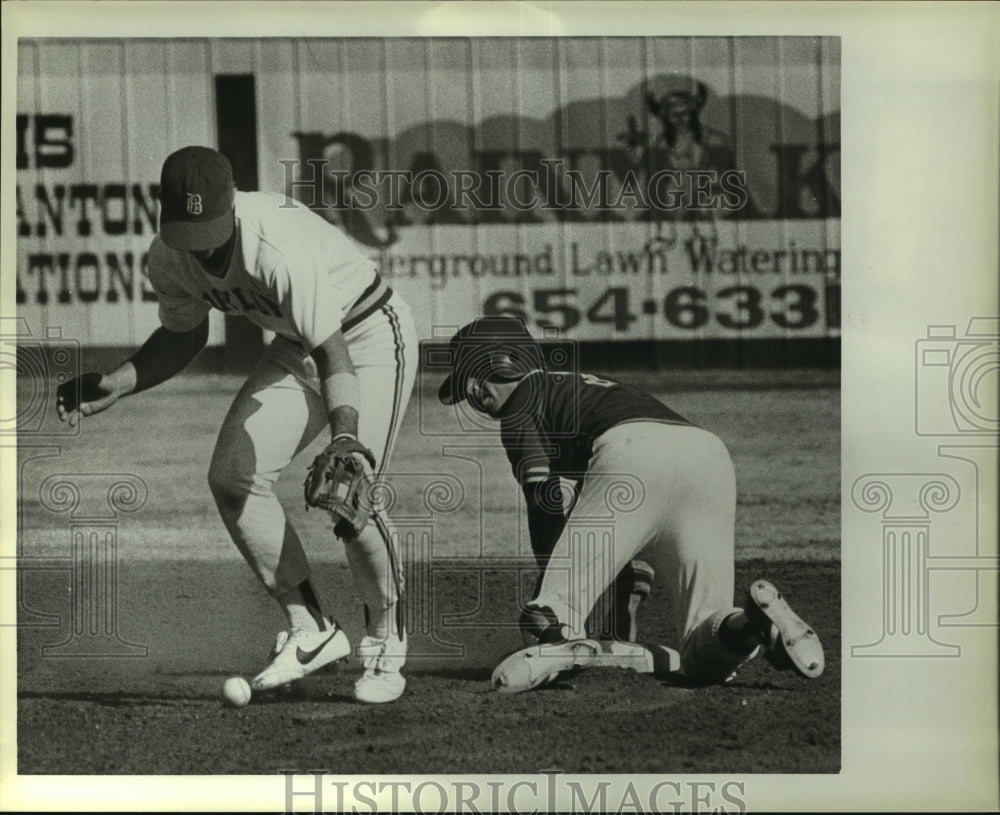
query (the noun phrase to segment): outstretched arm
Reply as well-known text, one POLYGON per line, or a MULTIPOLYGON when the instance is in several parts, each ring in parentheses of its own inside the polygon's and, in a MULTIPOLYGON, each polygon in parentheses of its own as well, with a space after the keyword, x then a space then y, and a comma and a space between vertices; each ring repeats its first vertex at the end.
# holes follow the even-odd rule
POLYGON ((350 436, 357 439, 360 393, 357 379, 343 332, 338 330, 312 351, 311 355, 316 364, 318 376, 331 430, 331 438, 335 439, 339 436, 350 436))
POLYGON ((105 374, 90 372, 61 384, 56 391, 57 410, 60 420, 75 426, 82 416, 89 416, 106 410, 123 396, 149 389, 169 379, 185 368, 205 346, 208 336, 208 322, 207 318, 190 331, 178 332, 159 327, 130 358, 113 370, 105 374))

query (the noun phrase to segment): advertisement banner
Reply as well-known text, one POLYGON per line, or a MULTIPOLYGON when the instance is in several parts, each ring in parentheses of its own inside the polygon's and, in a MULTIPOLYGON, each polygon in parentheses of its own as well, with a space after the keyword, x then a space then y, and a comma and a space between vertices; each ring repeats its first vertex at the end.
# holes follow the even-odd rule
MULTIPOLYGON (((159 167, 166 154, 186 144, 221 144, 224 77, 249 77, 256 111, 255 133, 227 134, 228 149, 252 142, 259 189, 290 194, 345 231, 412 305, 421 336, 485 312, 523 314, 531 327, 585 340, 832 338, 838 336, 840 272, 839 41, 835 38, 797 37, 623 38, 414 38, 25 42, 19 45, 17 140, 18 314, 39 325, 71 324, 84 345, 134 345, 157 326, 155 298, 142 272, 156 224, 159 167)), ((211 343, 225 340, 223 316, 213 311, 211 343)))
POLYGON ((399 241, 377 255, 382 272, 426 322, 425 326, 462 324, 478 314, 511 314, 523 317, 532 330, 556 329, 561 336, 585 340, 793 338, 838 336, 840 257, 838 246, 839 220, 791 222, 763 221, 709 225, 682 223, 656 230, 642 224, 620 224, 608 227, 539 225, 516 232, 501 226, 482 226, 474 233, 460 227, 441 227, 433 232, 403 231, 399 241))

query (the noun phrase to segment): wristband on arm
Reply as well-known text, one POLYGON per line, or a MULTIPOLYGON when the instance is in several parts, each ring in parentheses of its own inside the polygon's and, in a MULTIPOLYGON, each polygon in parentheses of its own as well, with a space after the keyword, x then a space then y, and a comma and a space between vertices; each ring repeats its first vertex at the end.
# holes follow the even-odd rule
POLYGON ((328 413, 332 413, 335 409, 343 407, 351 408, 357 412, 360 404, 360 391, 357 376, 353 373, 340 372, 332 374, 321 382, 321 392, 328 413))

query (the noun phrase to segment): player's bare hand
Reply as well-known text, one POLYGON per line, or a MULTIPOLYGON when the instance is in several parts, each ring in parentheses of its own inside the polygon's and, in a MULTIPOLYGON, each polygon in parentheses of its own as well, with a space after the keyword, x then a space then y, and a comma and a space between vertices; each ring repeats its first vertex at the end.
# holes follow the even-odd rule
POLYGON ((86 373, 59 385, 56 394, 56 408, 60 420, 75 427, 83 416, 89 416, 104 411, 118 400, 120 394, 106 382, 106 377, 100 373, 86 373))

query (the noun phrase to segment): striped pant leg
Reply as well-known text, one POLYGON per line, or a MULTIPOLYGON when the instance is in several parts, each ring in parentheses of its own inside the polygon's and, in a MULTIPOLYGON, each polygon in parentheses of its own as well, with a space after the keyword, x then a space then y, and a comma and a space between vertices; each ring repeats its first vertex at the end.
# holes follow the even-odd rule
MULTIPOLYGON (((395 294, 383 308, 346 334, 359 385, 361 403, 359 409, 359 438, 375 455, 377 476, 391 476, 391 454, 398 436, 415 380, 419 353, 415 329, 408 307, 395 294)), ((381 612, 399 600, 404 589, 402 568, 391 521, 384 513, 378 513, 357 538, 346 545, 347 556, 357 588, 373 623, 381 622, 381 612)), ((403 623, 399 618, 388 623, 401 631, 403 623)), ((403 606, 400 602, 396 608, 398 614, 403 606)))

